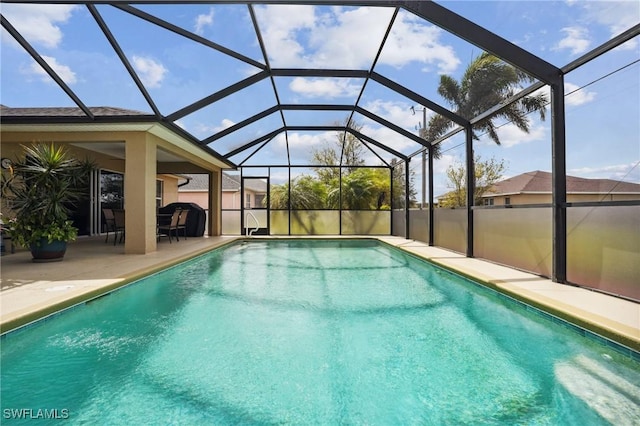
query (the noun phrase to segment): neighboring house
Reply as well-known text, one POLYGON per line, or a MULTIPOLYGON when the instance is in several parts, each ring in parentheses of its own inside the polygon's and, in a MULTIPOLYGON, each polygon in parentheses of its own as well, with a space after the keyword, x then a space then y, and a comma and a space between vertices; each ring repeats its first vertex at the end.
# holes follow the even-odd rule
MULTIPOLYGON (((552 176, 550 172, 532 171, 509 178, 497 183, 482 196, 483 205, 547 204, 552 202, 552 176)), ((607 179, 590 179, 571 176, 566 176, 566 185, 567 202, 611 201, 634 200, 640 200, 640 184, 626 182, 607 179)))
POLYGON ((209 176, 205 174, 182 174, 181 177, 187 181, 181 181, 177 188, 177 201, 185 203, 194 203, 206 210, 208 209, 209 201, 208 196, 209 176))
MULTIPOLYGON (((262 179, 245 179, 245 193, 243 198, 240 193, 240 175, 233 174, 222 172, 222 190, 221 205, 222 209, 232 210, 241 208, 243 199, 245 208, 267 207, 262 204, 266 198, 267 188, 266 182, 262 179)), ((208 205, 208 179, 207 175, 182 175, 190 180, 187 184, 179 186, 178 191, 178 200, 181 202, 192 202, 197 204, 204 208, 208 205)))

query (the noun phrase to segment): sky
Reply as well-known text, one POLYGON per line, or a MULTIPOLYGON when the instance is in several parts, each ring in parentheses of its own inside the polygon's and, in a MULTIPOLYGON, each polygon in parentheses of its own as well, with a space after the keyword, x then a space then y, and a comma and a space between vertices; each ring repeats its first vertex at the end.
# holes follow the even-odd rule
MULTIPOLYGON (((266 61, 247 5, 134 5, 139 10, 165 20, 222 47, 222 52, 192 41, 109 5, 95 6, 163 116, 169 115, 203 98, 260 72, 255 65, 268 63, 272 68, 323 68, 373 71, 447 108, 451 108, 436 90, 442 74, 460 79, 469 63, 481 53, 481 49, 406 11, 399 11, 374 67, 374 60, 394 13, 393 8, 283 5, 255 5, 253 9, 266 53, 266 61)), ((567 172, 571 175, 589 178, 608 178, 640 183, 640 41, 638 37, 565 76, 566 94, 567 172)), ((40 5, 0 4, 2 15, 15 27, 87 106, 110 106, 152 113, 153 109, 144 99, 87 7, 80 5, 40 5)), ((447 1, 437 2, 559 68, 563 66, 640 22, 640 1, 621 1, 447 1)), ((262 80, 196 112, 179 118, 176 123, 201 140, 277 104, 277 99, 284 104, 352 104, 360 97, 358 105, 415 134, 423 123, 423 107, 376 82, 355 78, 331 78, 276 77, 262 80)), ((1 69, 0 104, 13 107, 76 106, 3 27, 0 49, 1 69)), ((495 158, 506 163, 505 177, 536 170, 551 170, 550 114, 544 122, 530 114, 530 133, 523 133, 512 124, 499 122, 500 146, 481 134, 474 144, 475 153, 483 159, 495 158)), ((308 164, 311 152, 336 140, 335 132, 291 131, 230 158, 238 164, 308 164)), ((278 112, 216 141, 209 146, 223 155, 282 126, 282 116, 278 112)), ((365 134, 406 155, 421 148, 415 142, 357 113, 354 118, 365 134)), ((442 144, 442 155, 435 163, 435 195, 447 192, 446 168, 464 162, 463 137, 461 133, 442 144)), ((347 120, 345 112, 284 112, 287 125, 329 125, 347 120)), ((367 164, 378 165, 394 156, 374 147, 367 151, 367 164)), ((417 174, 416 183, 420 188, 420 155, 411 160, 411 169, 417 174)), ((427 122, 434 112, 426 111, 427 122)))

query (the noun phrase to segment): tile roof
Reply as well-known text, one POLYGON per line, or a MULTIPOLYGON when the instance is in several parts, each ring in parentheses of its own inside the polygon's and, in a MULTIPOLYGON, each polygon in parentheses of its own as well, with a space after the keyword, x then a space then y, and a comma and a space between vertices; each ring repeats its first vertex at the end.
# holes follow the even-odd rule
MULTIPOLYGON (((179 188, 182 191, 204 191, 208 190, 208 176, 205 174, 183 174, 183 176, 191 178, 190 183, 179 188)), ((230 174, 223 172, 222 175, 222 191, 240 191, 240 176, 237 174, 230 174)), ((246 188, 258 192, 266 192, 266 183, 261 179, 258 183, 254 180, 246 182, 246 188)))
POLYGON ((204 174, 181 174, 183 176, 190 179, 189 183, 185 185, 179 187, 179 191, 204 191, 208 190, 208 175, 204 174))
POLYGON ((240 187, 240 179, 239 175, 230 175, 223 172, 222 175, 222 191, 239 191, 240 187))
MULTIPOLYGON (((551 193, 552 185, 552 173, 541 171, 532 171, 506 179, 495 184, 489 192, 483 196, 488 197, 504 194, 531 193, 551 193)), ((640 184, 608 179, 590 179, 571 176, 566 176, 567 193, 640 193, 640 184)))
MULTIPOLYGON (((25 108, 14 108, 3 105, 0 105, 0 115, 10 117, 24 117, 28 116, 33 117, 85 117, 84 112, 78 107, 47 107, 25 108)), ((89 109, 95 116, 147 116, 152 114, 139 111, 113 107, 97 106, 99 107, 89 107, 89 109)))

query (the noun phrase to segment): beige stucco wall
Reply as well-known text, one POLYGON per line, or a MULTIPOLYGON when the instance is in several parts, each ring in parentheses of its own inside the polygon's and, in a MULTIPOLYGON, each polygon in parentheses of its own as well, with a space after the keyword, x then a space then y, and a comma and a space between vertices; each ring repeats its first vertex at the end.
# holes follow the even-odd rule
POLYGON ((179 201, 178 185, 180 181, 179 177, 172 175, 160 174, 156 177, 163 182, 162 206, 179 201))

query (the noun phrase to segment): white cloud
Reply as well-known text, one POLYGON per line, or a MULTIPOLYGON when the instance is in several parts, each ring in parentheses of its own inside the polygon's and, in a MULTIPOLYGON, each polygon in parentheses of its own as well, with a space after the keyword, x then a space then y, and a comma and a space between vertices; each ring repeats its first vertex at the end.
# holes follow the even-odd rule
POLYGON ((385 44, 383 52, 380 58, 380 62, 391 66, 400 67, 410 62, 415 61, 423 63, 428 66, 436 65, 439 73, 451 73, 461 64, 452 47, 440 43, 439 38, 445 32, 434 26, 426 25, 423 19, 406 14, 399 14, 393 26, 390 36, 385 44))
POLYGON ((167 71, 167 70, 162 64, 157 62, 153 59, 139 56, 133 56, 133 66, 140 75, 142 82, 149 87, 153 88, 160 87, 162 81, 167 71))
MULTIPOLYGON (((334 7, 324 14, 320 12, 326 10, 311 6, 271 5, 256 9, 266 47, 270 57, 271 64, 275 67, 339 68, 346 69, 370 69, 391 18, 392 9, 371 7, 350 8, 334 7)), ((400 13, 397 18, 380 59, 380 63, 398 67, 414 61, 438 68, 439 72, 452 72, 460 63, 452 47, 441 44, 438 37, 445 32, 433 26, 426 25, 423 20, 407 13, 400 13)))
MULTIPOLYGON (((289 132, 288 135, 289 148, 293 150, 301 150, 310 151, 311 148, 319 146, 330 140, 334 140, 335 138, 334 132, 301 133, 295 132, 289 132)), ((286 146, 286 141, 284 133, 280 133, 274 141, 281 146, 286 146)))
POLYGON ((338 7, 333 7, 331 15, 324 15, 319 19, 317 28, 311 32, 310 47, 315 50, 314 59, 318 65, 326 63, 332 63, 346 69, 369 69, 377 52, 385 30, 390 21, 392 10, 384 8, 372 8, 364 7, 353 9, 346 9, 338 7))
POLYGON ((640 21, 640 9, 637 0, 630 0, 628 1, 580 2, 576 3, 582 6, 587 13, 587 17, 592 21, 607 27, 613 37, 634 26, 640 21))
POLYGON ((574 168, 567 171, 567 173, 571 175, 592 178, 623 180, 629 182, 633 182, 640 183, 640 168, 638 168, 638 162, 634 163, 611 165, 606 165, 595 167, 588 167, 574 168))
MULTIPOLYGON (((534 123, 530 125, 530 129, 529 133, 525 133, 512 123, 508 123, 497 129, 498 136, 503 147, 508 148, 518 145, 540 140, 544 140, 548 137, 546 128, 543 125, 534 123)), ((481 143, 489 145, 495 145, 495 142, 485 135, 481 137, 481 143)))
POLYGON ((444 153, 437 161, 434 161, 434 174, 446 173, 449 167, 455 164, 464 164, 463 161, 454 155, 444 153))
POLYGON ((27 40, 31 44, 52 48, 58 47, 62 40, 63 34, 60 25, 66 23, 70 18, 74 10, 78 7, 74 5, 53 5, 41 4, 37 5, 15 4, 2 4, 2 14, 27 40))
POLYGON ((569 94, 565 96, 565 101, 566 105, 576 106, 584 104, 590 102, 594 100, 597 93, 589 91, 585 88, 578 90, 579 86, 571 83, 565 82, 565 94, 569 94))
MULTIPOLYGON (((367 110, 409 131, 417 133, 416 127, 420 127, 423 119, 422 107, 418 107, 403 102, 376 100, 368 103, 363 106, 367 110), (411 106, 414 106, 415 114, 411 111, 411 106)), ((427 109, 426 119, 427 123, 433 114, 433 112, 427 109)))
POLYGON ((232 126, 236 124, 235 122, 226 118, 221 120, 220 124, 215 126, 207 125, 200 123, 196 128, 199 135, 207 135, 215 134, 232 126))
MULTIPOLYGON (((327 141, 331 141, 335 140, 335 132, 320 132, 308 133, 288 132, 288 139, 290 155, 292 159, 305 159, 306 161, 310 161, 313 150, 324 145, 327 141)), ((286 139, 284 133, 280 133, 271 143, 275 144, 277 150, 282 151, 286 148, 286 139)))
MULTIPOLYGON (((59 76, 66 84, 71 85, 75 84, 77 80, 75 73, 67 66, 57 62, 56 58, 42 55, 42 57, 47 63, 59 76)), ((53 83, 54 81, 38 63, 32 62, 30 67, 25 72, 29 74, 38 76, 44 83, 53 83)))
POLYGON ((202 35, 206 26, 211 26, 213 23, 214 14, 214 10, 215 9, 211 8, 208 14, 200 14, 196 17, 195 30, 196 34, 202 35))
POLYGON ((418 149, 419 145, 415 142, 405 137, 391 129, 381 126, 372 126, 366 125, 362 128, 361 133, 372 138, 377 141, 400 153, 408 154, 411 152, 406 152, 408 149, 412 151, 418 149))
POLYGON ((353 97, 357 96, 361 88, 361 84, 353 84, 351 79, 327 78, 319 78, 313 79, 297 77, 291 81, 289 87, 292 91, 305 97, 314 98, 319 98, 353 97))
POLYGON ((590 46, 591 42, 589 38, 588 29, 581 27, 575 26, 571 27, 567 27, 560 29, 566 36, 554 46, 553 50, 559 50, 570 49, 572 54, 575 55, 586 52, 590 46))
POLYGON ((302 66, 309 58, 304 58, 302 45, 297 41, 297 37, 301 32, 310 31, 315 27, 315 15, 313 6, 297 5, 290 5, 286 6, 274 6, 256 7, 256 12, 260 24, 264 42, 269 53, 272 66, 302 66))

